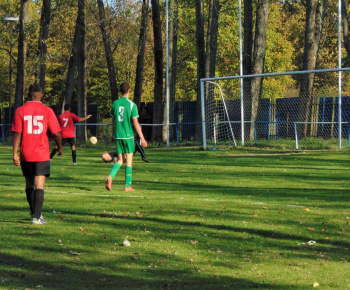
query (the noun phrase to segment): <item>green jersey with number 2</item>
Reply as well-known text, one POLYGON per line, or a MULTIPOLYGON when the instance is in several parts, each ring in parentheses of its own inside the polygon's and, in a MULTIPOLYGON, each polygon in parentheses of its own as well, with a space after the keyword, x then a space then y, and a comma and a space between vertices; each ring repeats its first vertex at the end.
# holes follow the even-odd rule
POLYGON ((137 105, 131 101, 126 97, 122 97, 119 99, 114 101, 112 105, 111 116, 114 117, 114 124, 113 139, 129 139, 134 138, 134 135, 132 125, 132 119, 138 117, 137 105))

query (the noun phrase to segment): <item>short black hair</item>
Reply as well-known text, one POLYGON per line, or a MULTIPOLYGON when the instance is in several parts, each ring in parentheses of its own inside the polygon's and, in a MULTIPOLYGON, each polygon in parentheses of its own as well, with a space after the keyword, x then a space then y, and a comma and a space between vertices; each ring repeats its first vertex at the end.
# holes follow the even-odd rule
POLYGON ((125 82, 123 82, 120 86, 120 90, 122 94, 123 95, 127 93, 130 88, 129 83, 125 82))
POLYGON ((30 94, 35 92, 39 92, 42 93, 42 88, 37 84, 32 84, 29 88, 28 93, 30 94))
POLYGON ((28 90, 28 98, 30 99, 32 98, 32 94, 37 92, 42 93, 42 89, 39 85, 35 83, 35 84, 30 85, 29 89, 28 90))
POLYGON ((65 104, 64 107, 64 111, 66 111, 70 109, 71 108, 70 104, 65 104))

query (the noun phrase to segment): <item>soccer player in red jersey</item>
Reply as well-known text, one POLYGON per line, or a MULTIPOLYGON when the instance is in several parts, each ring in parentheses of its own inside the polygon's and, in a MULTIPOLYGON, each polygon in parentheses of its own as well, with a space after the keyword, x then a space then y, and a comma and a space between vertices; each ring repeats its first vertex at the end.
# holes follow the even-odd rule
POLYGON ((47 223, 42 216, 41 213, 44 201, 44 188, 46 177, 50 177, 50 155, 48 133, 50 131, 57 146, 59 152, 59 156, 63 155, 61 140, 60 127, 55 114, 52 109, 42 104, 41 100, 43 96, 42 89, 35 84, 30 86, 28 95, 31 100, 16 110, 12 126, 12 132, 14 132, 13 145, 13 161, 16 166, 21 165, 22 172, 26 181, 26 194, 30 209, 33 224, 43 225, 47 223), (20 158, 17 152, 20 146, 20 158))
MULTIPOLYGON (((76 158, 75 136, 74 124, 78 122, 82 122, 90 118, 93 115, 88 115, 85 117, 79 117, 75 114, 71 112, 71 108, 69 104, 65 104, 64 108, 65 112, 58 117, 61 129, 62 141, 63 144, 67 143, 66 142, 70 144, 72 152, 72 155, 73 165, 77 165, 76 158)), ((58 151, 56 146, 52 151, 50 155, 50 159, 52 159, 58 151)))

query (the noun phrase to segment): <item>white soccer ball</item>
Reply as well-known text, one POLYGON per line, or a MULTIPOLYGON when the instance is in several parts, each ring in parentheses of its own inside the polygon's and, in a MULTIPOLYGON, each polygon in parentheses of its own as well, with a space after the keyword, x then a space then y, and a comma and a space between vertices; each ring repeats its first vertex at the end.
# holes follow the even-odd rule
POLYGON ((94 145, 97 144, 98 141, 96 137, 95 136, 91 136, 93 137, 90 137, 89 142, 90 140, 90 143, 94 145))

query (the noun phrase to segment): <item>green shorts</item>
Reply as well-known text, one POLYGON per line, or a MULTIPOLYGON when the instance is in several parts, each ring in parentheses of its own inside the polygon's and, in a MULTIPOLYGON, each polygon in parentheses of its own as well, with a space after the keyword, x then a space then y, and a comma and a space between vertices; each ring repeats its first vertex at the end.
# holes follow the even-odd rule
POLYGON ((134 139, 117 139, 116 142, 116 149, 118 154, 127 153, 134 153, 135 151, 134 139))

